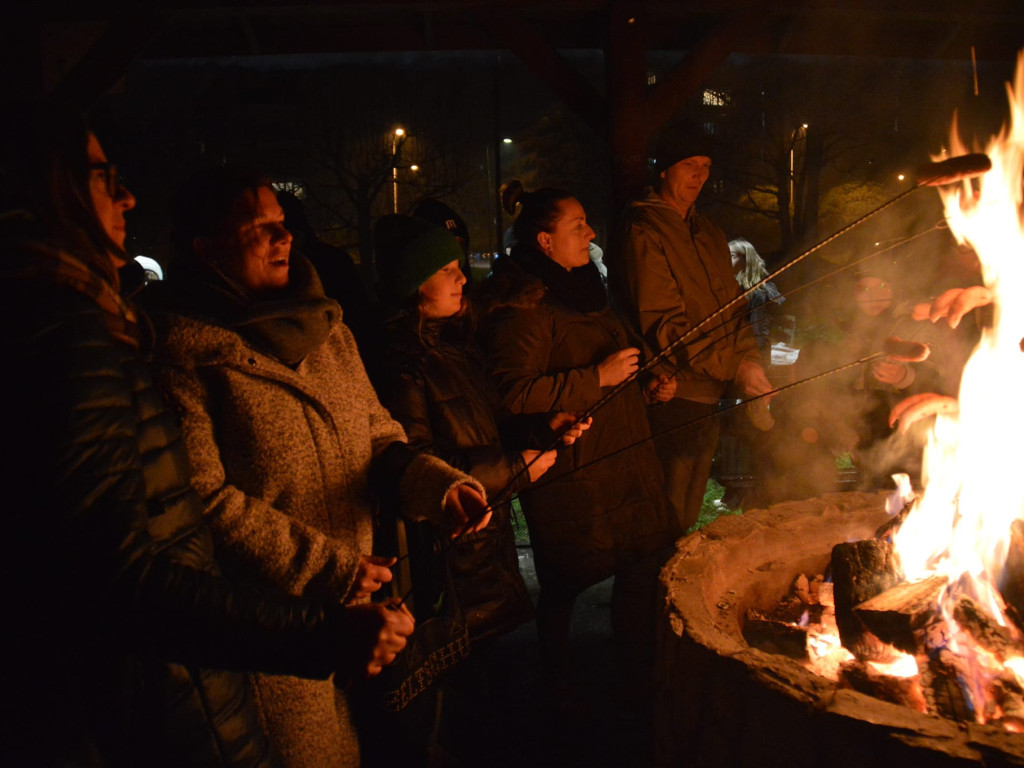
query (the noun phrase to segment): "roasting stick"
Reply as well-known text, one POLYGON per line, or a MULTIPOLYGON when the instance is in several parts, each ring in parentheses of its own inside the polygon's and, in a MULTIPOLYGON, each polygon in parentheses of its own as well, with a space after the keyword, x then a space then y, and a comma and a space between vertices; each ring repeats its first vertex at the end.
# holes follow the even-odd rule
MULTIPOLYGON (((973 153, 923 165, 916 172, 916 184, 893 198, 865 214, 805 251, 737 296, 697 323, 679 338, 672 342, 603 396, 580 416, 579 421, 583 421, 591 417, 606 404, 635 381, 638 376, 649 371, 670 356, 681 345, 698 337, 698 331, 703 335, 722 327, 724 322, 713 328, 708 328, 707 324, 720 317, 765 284, 819 250, 870 219, 898 203, 922 187, 947 185, 981 175, 991 169, 991 160, 984 153, 973 153)), ((523 467, 495 497, 494 503, 502 503, 510 497, 515 483, 540 456, 523 467)), ((556 450, 560 445, 560 438, 556 438, 544 451, 556 450)), ((774 391, 742 402, 748 402, 777 394, 780 390, 774 391)))
MULTIPOLYGON (((603 396, 580 417, 579 422, 592 417, 599 409, 634 382, 636 378, 664 360, 682 343, 699 338, 698 331, 704 336, 723 327, 727 320, 710 329, 706 326, 742 301, 747 299, 752 293, 790 268, 871 218, 893 206, 921 187, 951 184, 980 175, 991 169, 991 161, 985 154, 975 153, 927 164, 917 170, 917 184, 842 228, 829 237, 808 249, 739 295, 699 322, 678 339, 670 344, 603 396)), ((800 385, 861 365, 890 356, 888 352, 879 352, 840 367, 788 384, 764 394, 718 410, 711 414, 675 427, 664 434, 688 427, 726 411, 765 398, 769 398, 800 385)), ((526 472, 539 456, 519 470, 493 498, 488 506, 488 511, 496 504, 504 503, 512 494, 512 489, 519 478, 526 472)), ((654 439, 658 434, 616 450, 575 469, 580 469, 654 439)), ((545 450, 556 450, 561 444, 560 438, 556 438, 545 450)), ((874 253, 859 260, 855 264, 878 255, 874 253)), ((411 591, 402 597, 399 606, 408 599, 411 591)), ((830 274, 834 274, 852 265, 846 265, 830 274)), ((544 486, 544 482, 539 480, 537 487, 544 486)))
MULTIPOLYGON (((841 372, 862 365, 883 359, 899 359, 899 355, 893 355, 891 351, 884 351, 871 354, 843 365, 782 386, 764 394, 717 409, 712 413, 683 423, 639 441, 622 447, 600 457, 574 468, 573 472, 598 463, 606 459, 637 447, 645 443, 692 426, 721 414, 765 398, 769 398, 794 388, 841 372)), ((548 482, 541 478, 532 488, 541 488, 548 482)), ((923 346, 913 342, 904 342, 900 344, 923 346)))
MULTIPOLYGON (((691 427, 707 419, 715 417, 722 413, 758 400, 771 397, 793 388, 852 368, 886 358, 914 362, 921 362, 930 354, 927 345, 891 337, 886 342, 883 351, 866 356, 854 361, 783 386, 762 395, 718 409, 713 413, 678 425, 668 430, 622 447, 591 461, 574 468, 573 472, 598 463, 606 459, 637 447, 664 435, 691 427)), ((406 602, 413 592, 411 588, 395 605, 395 610, 406 602)), ((488 509, 496 503, 501 503, 501 496, 507 491, 503 488, 489 504, 488 509)), ((533 487, 538 488, 542 487, 548 483, 541 478, 533 487)), ((394 567, 410 556, 406 554, 390 567, 394 567)))

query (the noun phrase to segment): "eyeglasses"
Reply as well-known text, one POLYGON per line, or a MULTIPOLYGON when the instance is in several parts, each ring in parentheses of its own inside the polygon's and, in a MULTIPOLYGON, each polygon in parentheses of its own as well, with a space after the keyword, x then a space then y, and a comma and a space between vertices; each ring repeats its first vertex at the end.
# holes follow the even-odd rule
POLYGON ((120 189, 123 187, 123 179, 120 177, 117 166, 111 162, 107 161, 105 162, 95 162, 89 163, 88 168, 92 171, 96 171, 100 172, 102 181, 103 181, 111 198, 116 198, 120 189))

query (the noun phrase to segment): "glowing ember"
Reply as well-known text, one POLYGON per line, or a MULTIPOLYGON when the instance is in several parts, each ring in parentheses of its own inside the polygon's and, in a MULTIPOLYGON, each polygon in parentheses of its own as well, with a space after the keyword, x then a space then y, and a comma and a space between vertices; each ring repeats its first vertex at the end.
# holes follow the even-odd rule
MULTIPOLYGON (((1020 672, 1024 664, 1020 658, 1000 659, 998 654, 982 649, 953 617, 962 598, 968 597, 1008 634, 1011 644, 1020 644, 1020 632, 1006 617, 1004 603, 996 587, 1002 581, 1012 523, 1024 513, 1024 482, 1001 483, 996 480, 1020 476, 1019 454, 1007 448, 1008 440, 1024 433, 1024 404, 1015 395, 1024 378, 1024 301, 1024 235, 1021 230, 1024 154, 1024 54, 1019 58, 1014 86, 1007 86, 1012 122, 983 148, 992 162, 992 170, 980 178, 940 189, 951 230, 959 242, 971 244, 981 260, 984 284, 994 295, 994 323, 985 330, 963 373, 959 398, 959 416, 938 415, 926 448, 923 478, 924 492, 894 537, 894 547, 907 580, 916 581, 939 575, 948 582, 940 600, 947 646, 961 660, 969 678, 965 685, 976 719, 980 722, 1008 716, 991 691, 1006 685, 1021 687, 1020 672)), ((954 126, 948 152, 937 159, 979 150, 963 145, 954 126)))
POLYGON ((896 657, 893 661, 885 662, 867 662, 878 673, 894 677, 907 678, 916 676, 919 672, 918 666, 914 657, 908 654, 897 653, 896 657))

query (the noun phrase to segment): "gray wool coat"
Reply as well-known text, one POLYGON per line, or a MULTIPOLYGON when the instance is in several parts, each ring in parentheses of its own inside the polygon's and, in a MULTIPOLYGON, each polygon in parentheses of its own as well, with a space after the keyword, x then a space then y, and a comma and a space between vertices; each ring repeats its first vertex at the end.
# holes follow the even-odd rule
MULTIPOLYGON (((336 318, 327 340, 293 369, 258 351, 232 330, 195 318, 165 313, 158 318, 157 376, 162 389, 180 414, 194 485, 205 501, 205 514, 216 539, 218 560, 231 578, 305 597, 342 601, 350 594, 361 554, 373 554, 372 522, 374 507, 367 481, 371 461, 395 441, 406 441, 403 429, 380 404, 364 370, 351 332, 336 318)), ((303 768, 359 765, 359 751, 344 695, 330 680, 313 680, 255 673, 253 681, 264 724, 288 766, 303 768)), ((402 510, 407 517, 441 522, 444 498, 450 488, 467 481, 482 490, 480 484, 432 456, 419 455, 397 481, 402 510)))

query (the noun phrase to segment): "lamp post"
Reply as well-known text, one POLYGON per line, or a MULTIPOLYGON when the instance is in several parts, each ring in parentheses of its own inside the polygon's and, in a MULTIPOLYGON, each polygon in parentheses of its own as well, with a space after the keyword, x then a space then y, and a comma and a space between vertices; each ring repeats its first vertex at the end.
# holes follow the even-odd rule
POLYGON ((393 212, 398 214, 398 190, 397 167, 397 154, 400 142, 405 135, 404 129, 399 127, 394 130, 392 137, 392 156, 391 160, 392 170, 393 192, 393 212))
POLYGON ((789 196, 790 204, 794 205, 795 158, 795 145, 800 131, 804 131, 804 138, 806 138, 806 130, 808 127, 808 123, 804 123, 794 130, 791 135, 791 140, 789 156, 789 196))

